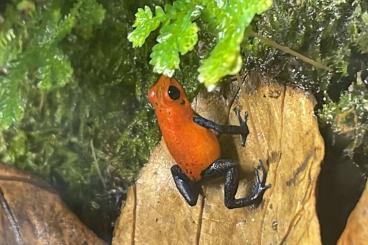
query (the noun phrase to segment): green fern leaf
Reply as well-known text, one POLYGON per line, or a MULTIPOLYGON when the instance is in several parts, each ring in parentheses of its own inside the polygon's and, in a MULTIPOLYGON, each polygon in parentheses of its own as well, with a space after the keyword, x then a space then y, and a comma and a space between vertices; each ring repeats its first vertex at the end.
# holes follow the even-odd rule
POLYGON ((156 7, 156 16, 153 16, 151 11, 146 5, 145 9, 139 9, 136 15, 136 20, 134 24, 135 30, 127 38, 133 43, 133 47, 141 47, 151 32, 156 29, 162 24, 156 45, 152 49, 150 64, 154 66, 154 72, 172 76, 180 64, 180 56, 185 54, 193 49, 198 40, 198 26, 194 22, 200 15, 217 34, 217 43, 211 53, 203 62, 199 69, 199 73, 198 80, 202 82, 209 88, 215 87, 219 80, 224 76, 237 73, 241 67, 240 44, 244 38, 244 34, 246 29, 255 15, 261 13, 269 8, 272 4, 272 0, 237 0, 225 1, 203 0, 190 1, 186 0, 175 0, 172 5, 169 4, 165 5, 165 13, 160 7, 156 7))
POLYGON ((184 18, 176 19, 173 23, 164 25, 160 30, 160 34, 157 39, 158 43, 152 50, 150 64, 154 65, 154 72, 167 75, 165 76, 172 76, 175 70, 179 68, 180 61, 179 57, 179 53, 183 55, 184 54, 193 49, 194 45, 197 43, 198 37, 197 35, 198 29, 197 25, 191 21, 192 11, 188 11, 184 18))
POLYGON ((156 16, 153 17, 153 15, 151 9, 147 6, 146 5, 144 9, 140 8, 139 8, 137 13, 135 14, 136 18, 135 22, 133 26, 136 27, 135 30, 128 35, 128 40, 132 42, 133 43, 133 47, 141 47, 144 43, 146 39, 152 31, 156 30, 162 21, 163 22, 165 19, 165 15, 161 7, 156 7, 156 16))

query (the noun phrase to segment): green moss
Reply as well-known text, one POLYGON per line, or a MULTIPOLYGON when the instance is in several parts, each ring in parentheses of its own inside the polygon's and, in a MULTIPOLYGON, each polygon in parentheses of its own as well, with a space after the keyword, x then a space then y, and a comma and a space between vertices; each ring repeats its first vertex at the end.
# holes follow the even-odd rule
MULTIPOLYGON (((320 115, 321 121, 331 127, 333 134, 344 137, 345 144, 343 148, 345 154, 353 159, 355 154, 363 154, 367 155, 368 139, 368 98, 367 87, 358 75, 357 81, 352 83, 349 87, 347 91, 344 91, 337 102, 330 101, 323 106, 320 115)), ((358 161, 364 168, 368 169, 367 163, 358 161)))
POLYGON ((360 59, 362 64, 351 66, 352 59, 357 57, 355 51, 360 39, 365 39, 367 28, 363 28, 362 18, 367 9, 367 4, 362 0, 350 1, 315 0, 311 1, 286 1, 274 0, 273 8, 264 15, 260 16, 258 20, 253 27, 255 31, 277 42, 326 65, 332 68, 331 72, 320 70, 282 52, 269 47, 255 38, 251 40, 253 45, 247 45, 248 49, 245 49, 249 55, 247 65, 249 69, 255 68, 268 73, 280 79, 307 89, 311 89, 316 93, 321 93, 339 85, 335 84, 349 83, 347 76, 353 76, 366 65, 366 58, 360 59), (353 26, 357 27, 356 32, 351 31, 353 26))

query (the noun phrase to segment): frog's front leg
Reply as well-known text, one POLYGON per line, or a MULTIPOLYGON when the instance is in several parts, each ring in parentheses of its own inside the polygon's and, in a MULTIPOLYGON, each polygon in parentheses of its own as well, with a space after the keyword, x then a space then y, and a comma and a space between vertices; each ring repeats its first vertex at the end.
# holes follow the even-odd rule
POLYGON ((219 134, 240 134, 241 138, 241 146, 245 146, 246 139, 248 134, 249 134, 249 130, 247 125, 246 123, 248 115, 246 112, 244 115, 244 119, 242 118, 240 114, 240 110, 237 108, 235 108, 234 111, 238 118, 239 122, 239 126, 233 125, 220 125, 197 114, 194 115, 193 120, 196 123, 203 127, 214 130, 215 131, 219 134))
POLYGON ((185 199, 190 206, 192 206, 196 205, 198 199, 198 195, 202 192, 200 184, 189 179, 181 169, 178 165, 175 165, 171 167, 171 172, 175 183, 177 188, 181 194, 185 199))
POLYGON ((208 168, 202 172, 202 177, 205 179, 216 177, 224 176, 225 180, 224 187, 224 191, 225 199, 224 197, 225 206, 230 209, 253 205, 258 203, 262 199, 264 192, 272 185, 265 185, 266 177, 266 172, 263 165, 261 160, 255 171, 256 178, 251 191, 246 197, 237 199, 235 197, 238 188, 239 180, 237 164, 234 161, 226 159, 220 159, 216 161, 208 168))

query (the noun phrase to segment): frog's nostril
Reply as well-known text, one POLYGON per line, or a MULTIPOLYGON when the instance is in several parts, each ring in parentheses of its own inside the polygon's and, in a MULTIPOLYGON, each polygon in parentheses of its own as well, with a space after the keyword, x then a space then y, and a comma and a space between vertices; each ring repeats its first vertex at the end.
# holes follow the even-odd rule
POLYGON ((153 104, 156 97, 156 92, 154 88, 151 88, 148 93, 148 96, 147 96, 150 103, 153 104))

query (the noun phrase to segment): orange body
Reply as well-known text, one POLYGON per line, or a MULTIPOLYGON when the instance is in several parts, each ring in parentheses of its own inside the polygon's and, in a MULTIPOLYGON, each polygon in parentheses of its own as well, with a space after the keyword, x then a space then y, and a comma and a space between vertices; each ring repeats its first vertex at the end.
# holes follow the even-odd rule
POLYGON ((148 94, 148 98, 153 107, 164 139, 169 151, 176 162, 191 180, 197 181, 201 179, 201 172, 204 170, 216 160, 220 158, 221 151, 217 137, 213 132, 199 125, 193 121, 194 112, 182 86, 173 78, 169 78, 165 76, 161 76, 159 80, 151 87, 148 94), (169 96, 169 87, 177 87, 180 96, 174 99, 169 96))

